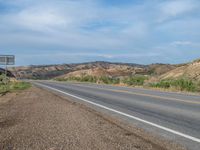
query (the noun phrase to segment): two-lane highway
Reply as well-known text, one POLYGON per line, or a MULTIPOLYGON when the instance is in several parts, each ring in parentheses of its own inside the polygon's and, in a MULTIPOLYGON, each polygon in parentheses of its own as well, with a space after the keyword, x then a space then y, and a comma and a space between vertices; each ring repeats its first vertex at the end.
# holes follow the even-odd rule
POLYGON ((39 86, 70 97, 75 100, 90 104, 94 106, 94 108, 99 108, 107 111, 117 115, 117 116, 129 121, 131 123, 161 136, 180 143, 190 148, 188 149, 200 150, 200 96, 181 94, 142 89, 135 88, 119 87, 112 86, 91 84, 79 83, 69 83, 46 81, 34 81, 33 83, 39 86))

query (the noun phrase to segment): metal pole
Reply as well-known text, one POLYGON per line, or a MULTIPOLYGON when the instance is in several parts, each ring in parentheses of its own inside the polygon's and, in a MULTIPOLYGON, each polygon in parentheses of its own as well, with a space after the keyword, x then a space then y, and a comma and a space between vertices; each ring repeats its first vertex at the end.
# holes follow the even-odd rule
POLYGON ((5 57, 5 82, 6 92, 8 90, 7 85, 8 84, 7 81, 7 57, 5 57))
POLYGON ((6 93, 7 90, 6 79, 6 75, 7 71, 6 70, 6 66, 7 62, 6 57, 4 57, 5 61, 4 67, 5 71, 4 69, 5 72, 3 84, 5 85, 4 89, 6 93))
POLYGON ((7 78, 7 57, 5 57, 5 75, 7 78))

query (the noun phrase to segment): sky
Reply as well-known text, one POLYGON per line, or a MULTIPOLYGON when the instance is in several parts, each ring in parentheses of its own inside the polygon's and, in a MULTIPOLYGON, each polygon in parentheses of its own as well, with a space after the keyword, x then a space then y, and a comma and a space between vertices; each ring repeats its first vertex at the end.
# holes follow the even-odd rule
POLYGON ((94 61, 100 61, 123 62, 144 64, 159 63, 180 63, 192 61, 194 59, 200 58, 200 0, 0 0, 0 54, 11 54, 16 55, 16 65, 29 65, 52 64, 75 63, 94 61))

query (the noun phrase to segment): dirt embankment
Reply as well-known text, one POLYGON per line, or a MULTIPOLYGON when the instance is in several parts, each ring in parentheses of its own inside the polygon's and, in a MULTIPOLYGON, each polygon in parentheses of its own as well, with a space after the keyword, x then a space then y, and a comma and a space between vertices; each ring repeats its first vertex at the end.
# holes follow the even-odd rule
POLYGON ((88 149, 94 150, 98 149, 109 150, 123 149, 140 150, 148 150, 181 149, 181 147, 162 140, 159 140, 151 136, 136 128, 126 126, 122 123, 114 119, 108 117, 104 117, 100 114, 83 105, 75 103, 46 91, 33 87, 30 89, 17 94, 15 93, 8 94, 0 98, 0 150, 10 150, 14 149, 21 150, 39 150, 43 149, 50 150, 64 150, 68 149, 73 150, 73 149, 80 150, 88 149))

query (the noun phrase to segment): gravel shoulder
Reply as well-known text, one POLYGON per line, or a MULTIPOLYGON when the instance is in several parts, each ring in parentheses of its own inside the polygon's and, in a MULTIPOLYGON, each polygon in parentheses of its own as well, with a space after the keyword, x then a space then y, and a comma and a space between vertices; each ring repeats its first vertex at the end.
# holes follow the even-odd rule
POLYGON ((84 105, 73 102, 65 98, 39 88, 33 87, 29 89, 18 93, 10 93, 0 97, 0 149, 3 150, 43 150, 64 150, 68 149, 77 150, 99 150, 105 149, 112 150, 130 150, 179 150, 183 149, 181 146, 158 138, 142 131, 142 130, 128 125, 119 120, 103 115, 84 105))

